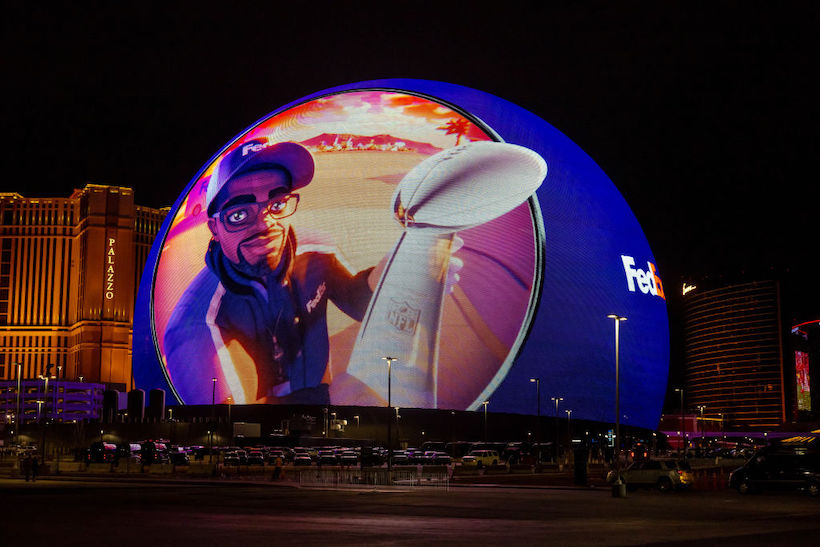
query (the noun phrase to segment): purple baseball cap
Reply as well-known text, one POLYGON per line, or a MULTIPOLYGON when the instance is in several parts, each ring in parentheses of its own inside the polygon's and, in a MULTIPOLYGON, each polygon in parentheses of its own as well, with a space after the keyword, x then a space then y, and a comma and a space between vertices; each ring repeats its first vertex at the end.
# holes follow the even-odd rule
POLYGON ((223 187, 231 180, 246 173, 271 168, 281 168, 288 172, 291 178, 291 191, 307 186, 313 178, 315 167, 312 155, 304 146, 293 142, 283 142, 275 143, 267 139, 259 138, 245 142, 222 158, 210 178, 206 194, 206 205, 209 215, 212 203, 223 187))

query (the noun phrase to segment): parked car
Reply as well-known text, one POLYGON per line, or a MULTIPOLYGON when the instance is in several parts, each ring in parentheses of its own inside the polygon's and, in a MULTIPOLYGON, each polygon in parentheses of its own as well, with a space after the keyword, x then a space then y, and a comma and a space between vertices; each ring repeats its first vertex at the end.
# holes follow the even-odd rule
POLYGON ((440 451, 426 451, 422 459, 422 463, 426 465, 447 465, 451 463, 451 458, 446 452, 440 451))
POLYGON ((409 447, 404 450, 404 452, 407 456, 409 464, 420 464, 424 463, 423 459, 424 457, 425 451, 418 448, 409 447))
POLYGON ((487 466, 496 466, 501 460, 499 454, 496 450, 474 450, 462 458, 462 464, 466 466, 475 466, 479 468, 487 466))
POLYGON ((406 452, 401 451, 397 451, 393 453, 392 460, 392 465, 410 465, 410 460, 406 452))
POLYGON ((171 464, 179 466, 184 466, 190 464, 190 459, 187 453, 180 451, 173 451, 169 453, 169 459, 171 464))
POLYGON ((313 462, 311 457, 306 453, 299 453, 297 452, 294 457, 293 462, 293 466, 310 466, 313 462))
MULTIPOLYGON (((671 459, 650 459, 652 460, 635 461, 625 469, 620 471, 621 480, 631 489, 639 487, 654 487, 663 492, 685 488, 692 484, 693 477, 688 463, 671 459)), ((607 482, 614 483, 617 476, 614 471, 609 471, 607 478, 607 482)))
POLYGON ((248 465, 264 465, 265 461, 264 454, 260 451, 252 451, 248 453, 247 459, 248 465))
POLYGON ((111 443, 99 442, 99 441, 91 444, 91 445, 87 453, 86 460, 87 463, 113 463, 117 458, 117 446, 111 443))
POLYGON ((354 466, 358 464, 359 458, 358 454, 354 451, 346 451, 341 454, 339 458, 341 465, 354 466))
POLYGON ((741 495, 763 490, 792 490, 805 491, 814 496, 820 495, 820 439, 813 437, 800 437, 795 439, 786 439, 758 451, 742 466, 731 473, 729 477, 729 487, 737 489, 741 495))
POLYGON ((119 463, 126 464, 124 463, 133 464, 140 464, 141 460, 141 454, 140 456, 141 447, 139 444, 133 443, 121 443, 117 445, 116 459, 119 463))
POLYGON ((294 450, 294 456, 301 455, 305 455, 309 457, 314 462, 318 462, 319 457, 318 456, 318 450, 314 448, 302 447, 295 447, 294 450))

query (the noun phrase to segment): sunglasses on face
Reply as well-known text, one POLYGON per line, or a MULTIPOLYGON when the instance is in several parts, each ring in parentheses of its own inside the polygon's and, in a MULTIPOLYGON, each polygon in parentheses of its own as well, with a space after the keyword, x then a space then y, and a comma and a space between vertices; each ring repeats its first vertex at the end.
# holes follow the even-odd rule
POLYGON ((234 205, 221 210, 214 216, 218 218, 228 232, 236 232, 246 229, 256 223, 261 212, 275 220, 282 219, 292 215, 296 210, 299 200, 299 194, 288 194, 260 202, 234 205))

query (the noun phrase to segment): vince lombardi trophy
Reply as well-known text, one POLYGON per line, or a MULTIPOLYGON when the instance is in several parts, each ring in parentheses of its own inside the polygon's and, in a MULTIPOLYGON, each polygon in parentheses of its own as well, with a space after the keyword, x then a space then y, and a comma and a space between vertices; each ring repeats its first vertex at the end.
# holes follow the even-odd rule
POLYGON ((437 408, 439 332, 452 242, 457 231, 479 225, 499 217, 525 202, 543 182, 548 168, 542 157, 530 149, 506 143, 479 141, 445 150, 426 159, 408 172, 398 185, 392 200, 392 212, 403 228, 377 285, 361 325, 346 371, 388 400, 388 379, 383 357, 392 357, 392 405, 415 408, 437 408))

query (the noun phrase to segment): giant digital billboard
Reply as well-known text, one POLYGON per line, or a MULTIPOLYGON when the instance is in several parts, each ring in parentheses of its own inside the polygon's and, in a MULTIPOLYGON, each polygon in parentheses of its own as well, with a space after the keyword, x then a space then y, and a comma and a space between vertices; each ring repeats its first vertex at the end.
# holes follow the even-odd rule
POLYGON ((488 399, 494 411, 534 414, 538 403, 531 379, 538 378, 542 396, 561 396, 575 417, 612 421, 614 394, 614 329, 608 313, 629 317, 620 330, 622 423, 655 427, 660 412, 668 368, 668 331, 663 286, 647 242, 634 216, 611 182, 580 149, 544 121, 502 99, 460 86, 417 80, 381 80, 322 91, 272 112, 235 137, 202 168, 180 195, 157 238, 142 279, 134 326, 134 376, 139 388, 166 388, 180 404, 220 402, 282 404, 386 405, 421 408, 475 409, 488 399))
POLYGON ((795 351, 795 367, 796 379, 797 401, 798 410, 805 411, 812 411, 811 402, 809 354, 801 351, 795 351))

